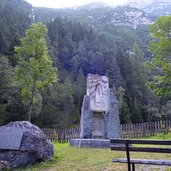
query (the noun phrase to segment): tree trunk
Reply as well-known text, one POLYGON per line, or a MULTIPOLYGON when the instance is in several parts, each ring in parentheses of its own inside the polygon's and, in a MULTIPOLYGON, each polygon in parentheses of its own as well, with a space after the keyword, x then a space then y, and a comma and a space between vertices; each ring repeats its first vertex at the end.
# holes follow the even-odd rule
POLYGON ((148 122, 150 122, 151 118, 151 98, 149 96, 148 107, 148 122))
POLYGON ((29 123, 31 121, 32 111, 33 105, 33 101, 35 89, 35 84, 33 83, 31 95, 31 99, 29 105, 28 119, 29 123))
POLYGON ((28 118, 29 123, 31 121, 32 109, 33 104, 32 101, 29 107, 28 118))

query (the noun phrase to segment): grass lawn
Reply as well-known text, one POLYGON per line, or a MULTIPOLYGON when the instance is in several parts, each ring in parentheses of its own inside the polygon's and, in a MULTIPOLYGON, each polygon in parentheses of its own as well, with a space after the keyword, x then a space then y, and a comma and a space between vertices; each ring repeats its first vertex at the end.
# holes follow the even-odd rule
MULTIPOLYGON (((26 168, 16 169, 18 171, 126 171, 127 169, 127 164, 112 163, 112 159, 114 158, 121 157, 126 157, 124 152, 111 151, 110 149, 106 149, 84 148, 77 148, 69 146, 69 144, 64 144, 56 143, 54 142, 55 153, 53 158, 49 161, 40 163, 26 168)), ((147 158, 156 159, 170 159, 171 161, 171 154, 167 154, 147 153, 131 153, 131 156, 137 158, 142 158, 149 159, 147 158)), ((149 165, 146 169, 146 166, 142 165, 136 165, 137 171, 143 170, 144 171, 161 171, 159 170, 167 171, 171 171, 171 169, 167 168, 162 169, 161 167, 157 166, 157 168, 153 166, 149 165)), ((160 135, 153 137, 148 138, 151 139, 170 139, 171 141, 171 134, 167 134, 167 135, 160 134, 160 135)))

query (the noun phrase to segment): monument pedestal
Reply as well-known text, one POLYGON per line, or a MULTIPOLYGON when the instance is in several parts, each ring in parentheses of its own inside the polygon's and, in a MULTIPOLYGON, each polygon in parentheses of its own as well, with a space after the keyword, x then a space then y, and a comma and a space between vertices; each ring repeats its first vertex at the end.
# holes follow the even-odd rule
POLYGON ((74 147, 80 147, 95 148, 110 148, 110 139, 71 139, 70 141, 70 145, 74 147))

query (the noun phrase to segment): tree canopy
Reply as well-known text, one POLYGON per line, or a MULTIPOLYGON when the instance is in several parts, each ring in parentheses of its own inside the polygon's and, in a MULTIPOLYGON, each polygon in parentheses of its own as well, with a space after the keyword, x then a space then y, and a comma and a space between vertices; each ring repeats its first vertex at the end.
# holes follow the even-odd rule
POLYGON ((31 25, 30 29, 27 30, 24 38, 21 39, 21 46, 19 46, 15 47, 16 56, 18 60, 18 63, 15 70, 16 76, 16 80, 15 78, 17 85, 21 88, 21 92, 22 98, 24 103, 29 106, 28 117, 28 119, 30 122, 32 113, 33 105, 38 102, 38 100, 40 96, 39 90, 43 89, 47 84, 53 83, 57 81, 57 70, 52 65, 52 61, 49 55, 48 54, 48 49, 46 43, 45 37, 47 32, 47 29, 45 25, 41 23, 37 23, 31 25))
POLYGON ((151 61, 149 64, 152 74, 151 80, 148 82, 148 86, 154 94, 156 94, 162 96, 170 95, 171 91, 171 16, 162 16, 157 19, 154 24, 150 26, 150 31, 152 35, 152 39, 149 45, 149 49, 151 52, 153 56, 151 61))

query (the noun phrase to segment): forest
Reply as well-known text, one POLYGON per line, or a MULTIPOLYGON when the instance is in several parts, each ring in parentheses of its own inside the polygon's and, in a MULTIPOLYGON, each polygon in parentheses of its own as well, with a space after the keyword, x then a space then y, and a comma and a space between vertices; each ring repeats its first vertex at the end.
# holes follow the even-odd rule
MULTIPOLYGON (((132 123, 161 120, 162 119, 170 118, 170 110, 171 104, 169 91, 162 93, 158 89, 156 94, 151 91, 157 88, 151 82, 158 71, 151 71, 147 65, 153 57, 153 51, 155 47, 151 46, 152 51, 148 51, 148 44, 150 44, 150 33, 149 26, 140 26, 136 29, 126 26, 115 26, 99 24, 93 26, 87 22, 81 19, 57 16, 50 20, 42 19, 43 15, 33 14, 31 5, 24 1, 20 0, 5 0, 0 0, 0 80, 0 125, 17 120, 27 120, 28 106, 30 105, 23 100, 22 89, 16 81, 16 72, 19 62, 18 57, 23 53, 17 47, 23 47, 24 37, 29 32, 28 30, 33 23, 43 22, 47 29, 47 33, 45 39, 47 46, 48 55, 52 61, 52 67, 57 69, 57 81, 42 87, 35 96, 36 102, 33 101, 31 122, 42 127, 50 127, 67 128, 79 125, 80 119, 80 112, 84 95, 86 94, 86 75, 90 73, 109 76, 110 85, 118 99, 119 105, 119 110, 121 123, 132 123)), ((158 64, 153 61, 150 68, 154 68, 158 64)), ((162 82, 161 77, 157 81, 162 82)), ((154 27, 152 31, 156 31, 154 27)), ((166 73, 169 75, 169 71, 166 73)))

